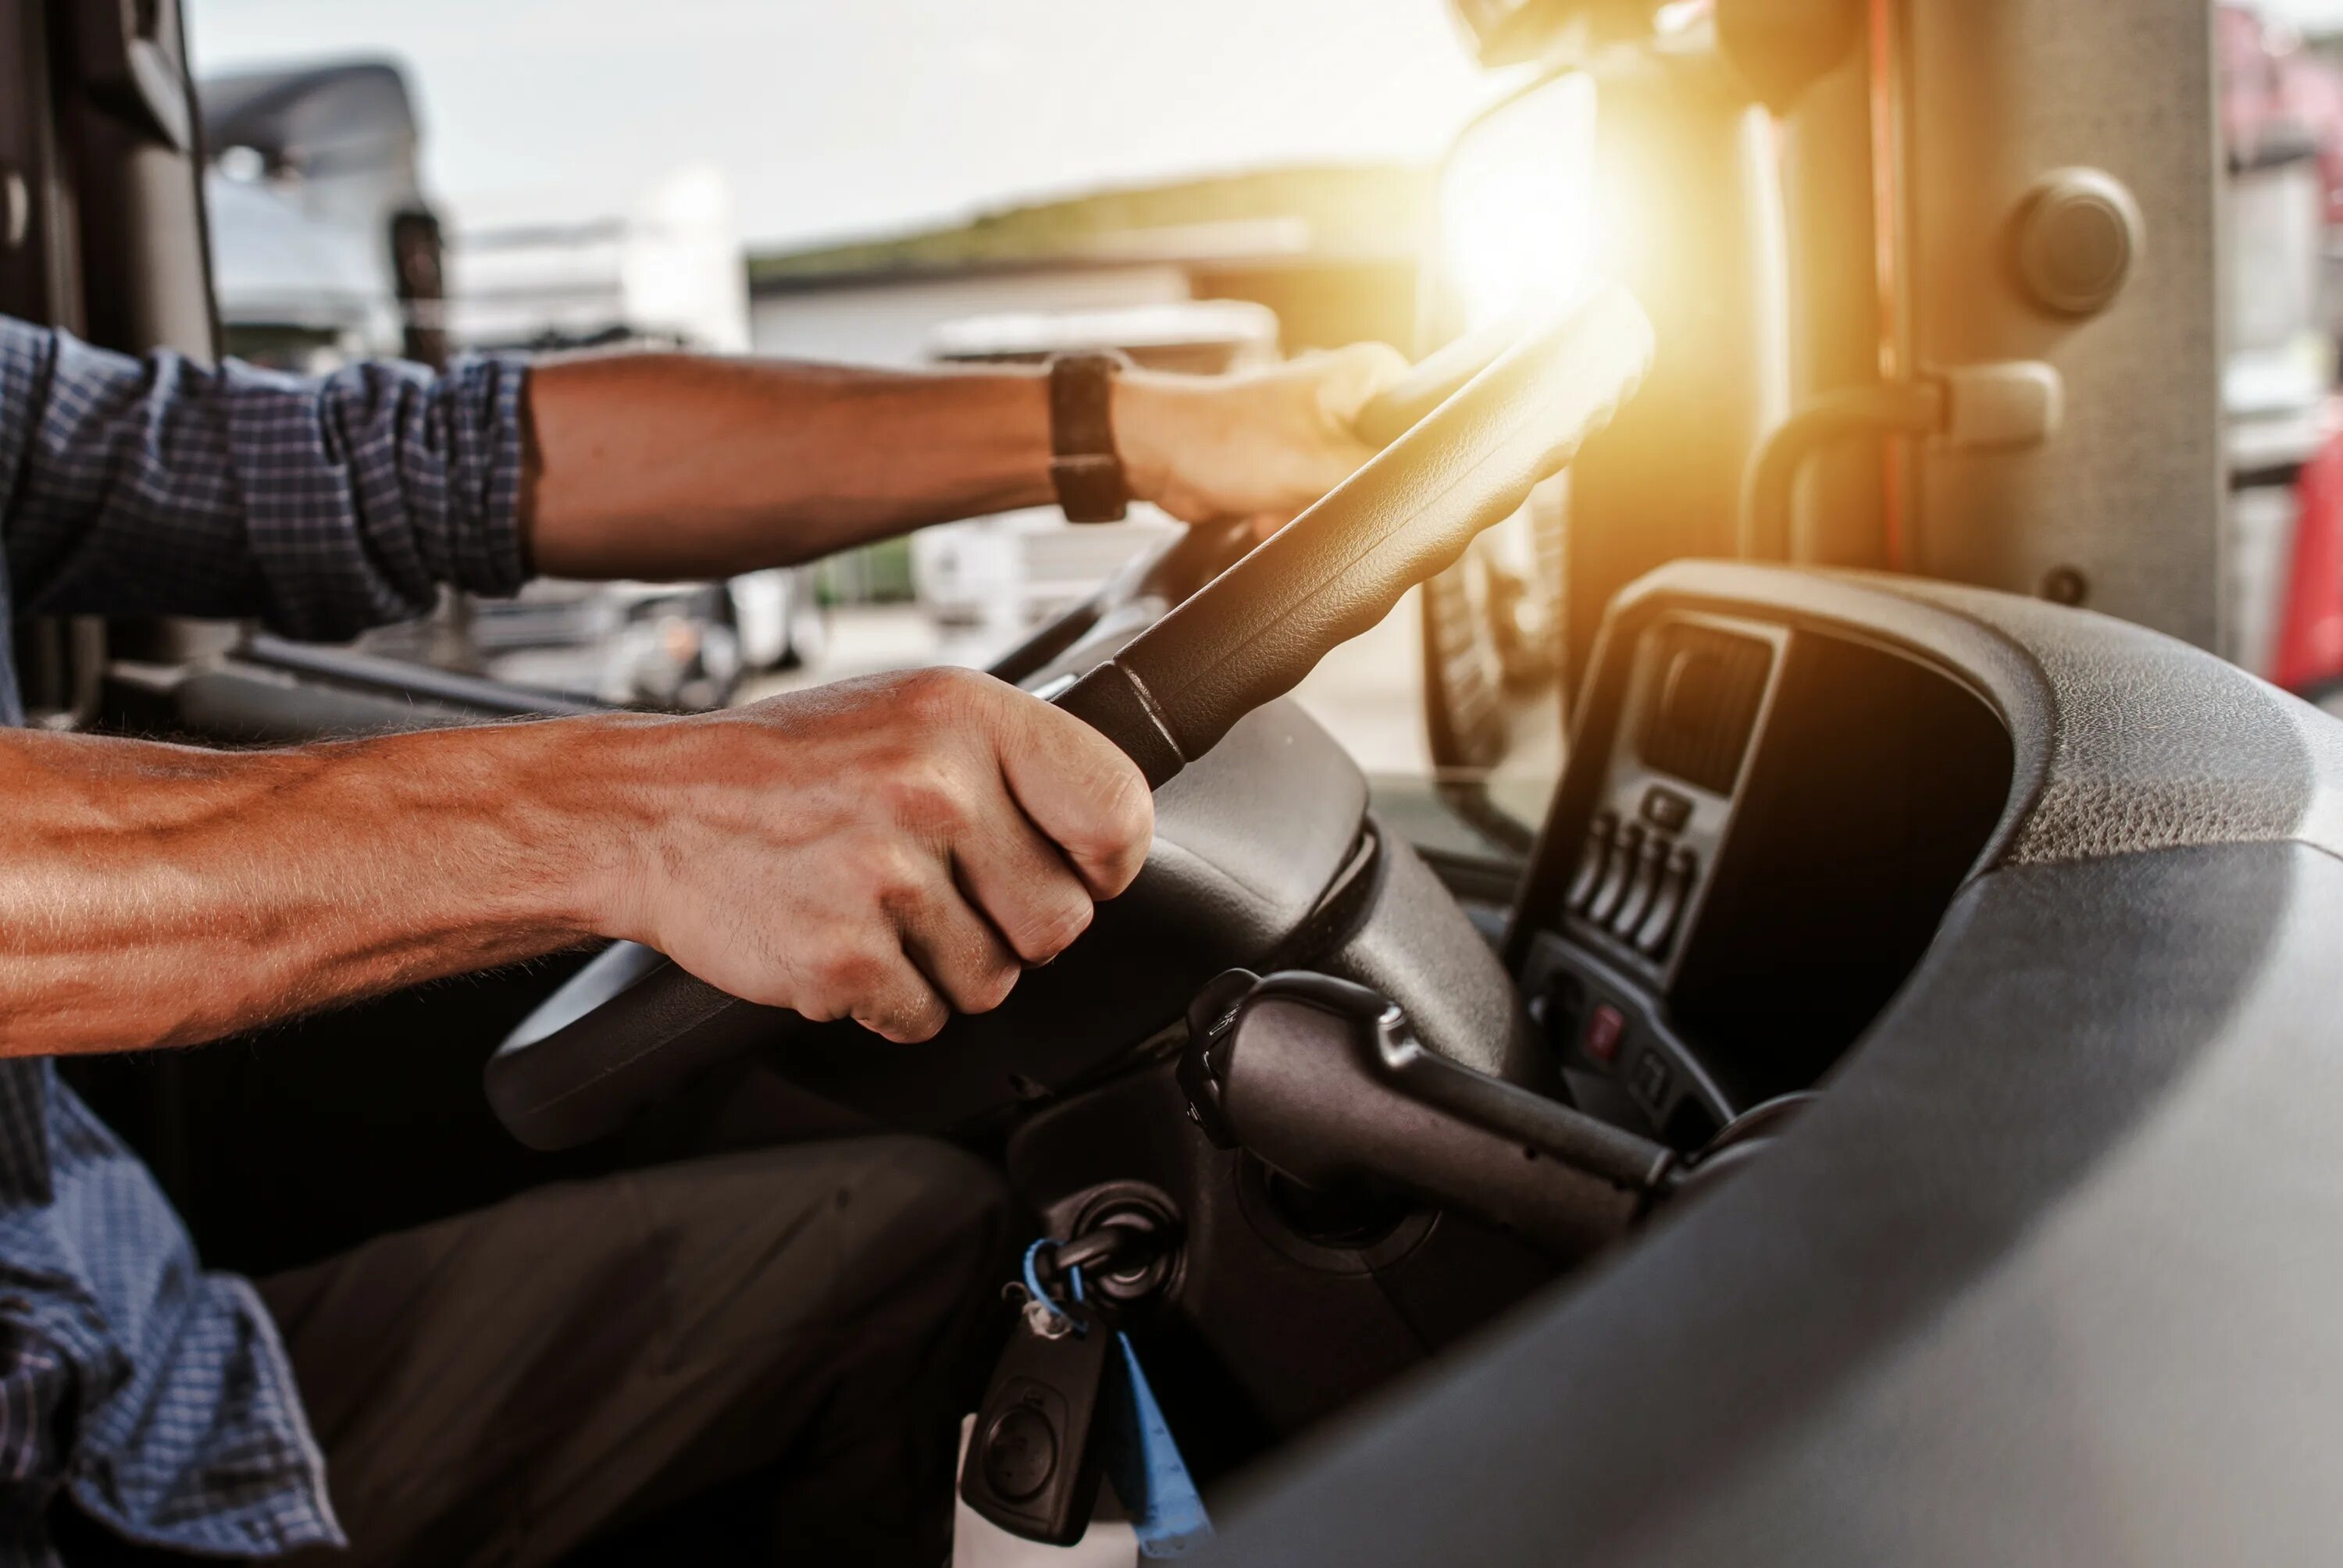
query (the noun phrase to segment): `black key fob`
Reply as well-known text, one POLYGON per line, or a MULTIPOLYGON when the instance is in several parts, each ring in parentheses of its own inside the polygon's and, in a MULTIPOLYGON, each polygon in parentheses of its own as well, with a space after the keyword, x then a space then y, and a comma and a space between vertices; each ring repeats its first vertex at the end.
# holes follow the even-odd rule
POLYGON ((1095 1504, 1101 1477, 1093 1435, 1114 1336, 1102 1323, 1090 1319, 1083 1331, 1048 1338, 1023 1320, 1016 1326, 994 1372, 973 1430, 960 1477, 960 1496, 978 1514, 1014 1535, 1055 1545, 1071 1545, 1084 1534, 1095 1504))

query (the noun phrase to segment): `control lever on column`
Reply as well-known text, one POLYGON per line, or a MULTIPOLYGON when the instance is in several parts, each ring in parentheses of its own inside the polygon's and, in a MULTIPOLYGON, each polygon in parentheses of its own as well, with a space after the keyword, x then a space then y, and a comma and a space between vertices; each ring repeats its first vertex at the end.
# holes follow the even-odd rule
POLYGON ((1242 1148, 1298 1182, 1321 1191, 1362 1188, 1397 1192, 1476 1215, 1568 1256, 1584 1256, 1624 1233, 1673 1187, 1677 1160, 1673 1151, 1531 1091, 1435 1055, 1416 1041, 1400 1008, 1372 990, 1321 975, 1285 971, 1267 978, 1231 970, 1204 990, 1190 1010, 1191 1043, 1178 1070, 1193 1121, 1222 1146, 1242 1148))

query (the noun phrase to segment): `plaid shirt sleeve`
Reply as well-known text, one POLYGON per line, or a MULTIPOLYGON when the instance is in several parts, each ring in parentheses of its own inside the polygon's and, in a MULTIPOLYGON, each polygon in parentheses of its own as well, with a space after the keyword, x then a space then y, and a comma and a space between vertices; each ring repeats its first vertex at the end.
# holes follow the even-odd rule
POLYGON ((287 376, 230 361, 214 370, 167 351, 136 358, 97 349, 61 332, 0 318, 0 522, 14 603, 29 612, 256 618, 291 637, 334 640, 429 610, 443 582, 490 596, 515 592, 527 575, 518 515, 527 365, 513 357, 466 357, 440 376, 411 364, 362 363, 316 378, 287 376))

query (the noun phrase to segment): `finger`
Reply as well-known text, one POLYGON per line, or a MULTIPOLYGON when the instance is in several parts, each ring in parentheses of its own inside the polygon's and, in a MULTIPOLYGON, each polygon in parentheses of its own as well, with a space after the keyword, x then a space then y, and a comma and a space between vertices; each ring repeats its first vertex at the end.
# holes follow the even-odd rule
POLYGON ((915 1043, 932 1039, 951 1016, 944 1000, 910 959, 899 950, 891 958, 875 957, 869 960, 866 975, 857 995, 841 1010, 865 1028, 895 1043, 915 1043))
POLYGON ((1278 532, 1299 514, 1288 511, 1270 511, 1257 514, 1249 520, 1248 526, 1252 538, 1255 543, 1264 541, 1278 532))
POLYGON ((1089 925, 1094 910, 1091 893, 1057 846, 1041 833, 1014 802, 1004 799, 999 813, 991 814, 960 838, 953 849, 960 881, 971 901, 1021 960, 1034 964, 1046 963, 1066 949, 1089 925))
POLYGON ((970 908, 958 889, 940 873, 934 885, 915 900, 903 902, 891 911, 898 922, 904 952, 934 989, 960 1013, 983 1013, 1001 1005, 1022 971, 1018 959, 985 919, 970 908))
POLYGON ((1356 343, 1329 354, 1318 385, 1319 407, 1328 422, 1347 433, 1372 398, 1396 383, 1409 370, 1409 361, 1400 351, 1386 343, 1356 343))
POLYGON ((789 1006, 816 1023, 850 1018, 892 1041, 910 1042, 930 1038, 950 1016, 945 1003, 903 950, 899 931, 883 919, 868 917, 808 935, 789 959, 781 993, 759 998, 773 1005, 789 1006))
POLYGON ((1101 735, 1068 713, 1022 693, 1005 708, 996 751, 1011 794, 1037 828, 1058 847, 1094 899, 1112 898, 1126 888, 1142 866, 1153 834, 1152 799, 1136 765, 1101 735))

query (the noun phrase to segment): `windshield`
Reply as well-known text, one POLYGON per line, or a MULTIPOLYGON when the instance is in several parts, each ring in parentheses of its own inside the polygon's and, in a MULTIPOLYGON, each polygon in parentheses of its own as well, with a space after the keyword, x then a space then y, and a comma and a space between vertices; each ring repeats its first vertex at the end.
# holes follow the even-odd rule
MULTIPOLYGON (((1051 1, 809 8, 675 0, 649 26, 641 6, 591 0, 554 7, 522 0, 320 7, 277 0, 192 0, 187 21, 207 126, 216 286, 229 344, 269 363, 313 368, 367 353, 664 345, 900 367, 1042 358, 1070 349, 1112 348, 1161 369, 1220 373, 1368 338, 1419 353, 1451 329, 1424 302, 1450 286, 1441 160, 1458 130, 1502 91, 1435 0, 1226 0, 1105 13, 1051 1), (431 221, 429 254, 393 256, 390 225, 431 221)), ((538 584, 517 604, 450 605, 435 628, 377 638, 381 649, 622 701, 745 700, 807 683, 935 660, 982 665, 1021 642, 1178 527, 1143 506, 1124 524, 1070 528, 1052 508, 971 519, 696 598, 538 584)), ((1427 722, 1423 612, 1415 602, 1327 660, 1299 697, 1386 786, 1424 799, 1442 765, 1427 722)), ((1475 610, 1537 639, 1544 598, 1534 529, 1521 528, 1477 558, 1475 610)), ((1468 291, 1488 295, 1510 252, 1473 241, 1468 291)), ((1467 226, 1508 224, 1494 190, 1473 194, 1467 226)))

